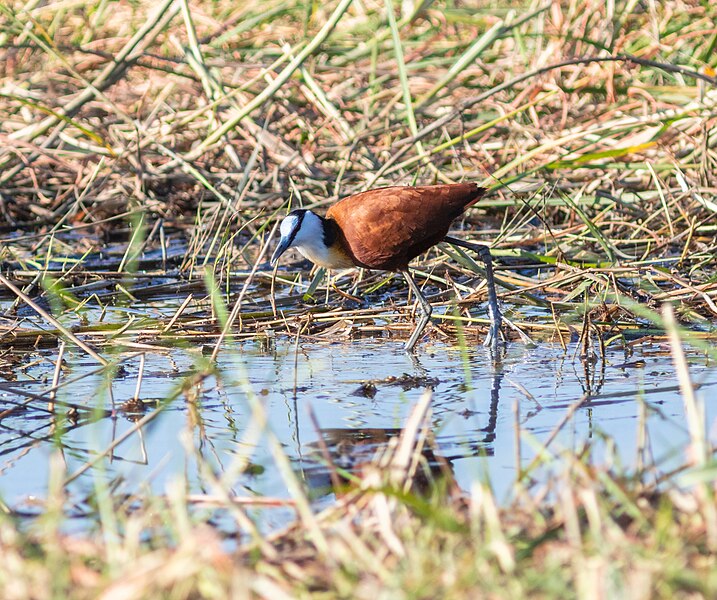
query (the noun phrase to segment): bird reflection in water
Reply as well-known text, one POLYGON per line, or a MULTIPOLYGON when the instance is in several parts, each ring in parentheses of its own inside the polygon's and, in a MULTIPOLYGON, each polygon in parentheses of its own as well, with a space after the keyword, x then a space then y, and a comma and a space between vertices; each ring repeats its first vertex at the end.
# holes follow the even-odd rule
MULTIPOLYGON (((317 428, 322 439, 305 444, 299 469, 311 496, 315 500, 332 493, 340 493, 352 488, 351 481, 353 476, 361 474, 364 469, 375 463, 376 458, 405 430, 398 428, 317 428)), ((422 463, 412 480, 412 492, 422 494, 429 492, 438 481, 452 488, 456 486, 453 464, 457 460, 481 456, 493 456, 501 386, 504 375, 501 360, 494 360, 487 422, 485 426, 475 429, 475 439, 457 444, 440 435, 429 435, 422 447, 422 463)), ((473 415, 472 411, 466 411, 468 419, 473 415)))

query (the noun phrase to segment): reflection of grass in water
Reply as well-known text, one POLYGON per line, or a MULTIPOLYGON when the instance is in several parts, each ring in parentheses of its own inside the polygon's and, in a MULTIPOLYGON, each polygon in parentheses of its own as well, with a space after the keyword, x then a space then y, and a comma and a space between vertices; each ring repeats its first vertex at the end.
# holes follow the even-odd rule
MULTIPOLYGON (((617 596, 666 598, 688 593, 710 598, 717 590, 713 563, 717 549, 717 505, 714 499, 712 453, 706 443, 700 403, 693 395, 684 356, 676 351, 674 357, 683 391, 691 438, 684 466, 665 472, 653 461, 645 410, 641 411, 635 471, 627 471, 611 460, 607 466, 595 462, 591 441, 577 449, 560 447, 558 433, 568 426, 582 400, 577 400, 545 442, 539 443, 523 431, 524 440, 536 446, 536 458, 518 474, 510 501, 500 506, 486 481, 461 491, 453 482, 449 463, 444 462, 438 486, 425 488, 441 459, 433 454, 433 466, 426 464, 426 450, 432 447, 431 394, 427 392, 416 405, 403 430, 367 462, 348 473, 338 467, 342 479, 341 494, 333 506, 315 515, 269 423, 260 399, 244 386, 253 412, 241 438, 240 450, 219 474, 211 458, 192 443, 186 443, 187 458, 198 463, 206 493, 187 496, 188 482, 177 480, 164 495, 113 496, 105 484, 99 485, 91 501, 101 516, 96 534, 82 537, 64 535, 62 463, 56 453, 44 516, 20 529, 9 515, 0 516, 3 551, 0 574, 6 586, 19 580, 36 597, 43 597, 42 583, 50 579, 58 596, 94 597, 102 591, 122 597, 230 597, 242 590, 255 597, 337 596, 362 597, 405 593, 423 597, 521 597, 536 595, 583 597, 596 588, 617 596), (260 436, 268 436, 280 475, 286 482, 290 499, 255 497, 244 491, 235 496, 237 478, 252 465, 250 454, 260 436), (251 512, 258 509, 294 511, 296 522, 280 532, 264 535, 254 527, 251 512), (227 523, 242 536, 226 536, 227 523), (223 523, 221 530, 208 527, 210 520, 223 523), (529 483, 539 470, 541 485, 529 483), (634 596, 638 583, 644 596, 634 596)), ((187 400, 200 382, 193 377, 183 384, 187 400)), ((677 336, 668 313, 668 329, 673 340, 677 336)))
MULTIPOLYGON (((64 340, 112 370, 132 353, 195 347, 198 355, 196 372, 177 382, 173 391, 124 435, 135 436, 177 398, 186 399, 191 430, 210 448, 202 423, 201 394, 217 374, 199 350, 216 355, 220 335, 271 340, 276 333, 325 335, 346 331, 406 335, 405 289, 383 273, 335 273, 339 293, 295 266, 274 279, 260 255, 288 197, 294 205, 322 207, 339 197, 374 185, 474 180, 495 188, 456 228, 494 245, 503 304, 534 338, 560 341, 579 336, 586 357, 646 332, 661 335, 676 328, 654 312, 664 302, 674 303, 687 340, 709 353, 714 334, 716 246, 714 90, 692 70, 714 79, 716 33, 704 33, 717 18, 715 4, 617 4, 612 15, 601 4, 547 3, 527 12, 510 4, 467 10, 449 3, 418 2, 387 20, 384 3, 211 2, 108 3, 91 0, 77 3, 7 2, 0 7, 3 86, 0 101, 6 143, 0 153, 3 276, 21 305, 39 307, 38 318, 4 322, 0 346, 31 360, 35 349, 64 340), (176 298, 176 313, 103 322, 109 308, 169 296, 176 298), (638 61, 587 62, 544 68, 577 57, 595 58, 626 53, 638 61), (358 306, 345 292, 371 299, 381 292, 384 306, 358 306), (109 255, 103 242, 119 240, 123 251, 109 255)), ((189 499, 182 481, 164 497, 117 498, 101 483, 90 502, 99 519, 97 537, 65 537, 63 483, 74 476, 55 460, 43 518, 22 529, 7 515, 0 517, 0 579, 5 597, 94 596, 109 585, 116 594, 179 597, 251 594, 272 598, 323 590, 329 596, 413 595, 417 597, 559 595, 714 595, 717 528, 709 467, 693 451, 691 487, 677 489, 674 477, 658 477, 650 462, 637 473, 612 472, 590 464, 590 454, 541 454, 542 465, 556 473, 548 500, 519 488, 514 506, 498 509, 489 489, 476 487, 464 503, 450 487, 425 498, 402 485, 420 453, 410 449, 423 422, 420 410, 394 454, 390 451, 327 513, 314 517, 275 439, 272 443, 275 460, 299 510, 297 525, 271 538, 258 534, 242 503, 228 500, 229 491, 251 462, 249 452, 223 472, 188 444, 188 454, 202 465, 207 495, 189 499), (202 523, 216 511, 227 512, 250 539, 236 558, 224 555, 220 534, 202 523)), ((435 310, 433 319, 464 348, 484 334, 480 270, 469 256, 429 252, 416 265, 438 303, 457 310, 435 310)), ((59 418, 51 435, 62 447, 62 429, 74 419, 105 417, 104 402, 86 406, 48 387, 25 403, 53 402, 59 418)), ((247 387, 253 418, 242 430, 247 447, 265 432, 263 407, 247 387)), ((694 449, 700 447, 699 411, 687 404, 694 449)), ((57 352, 57 386, 70 390, 57 352)), ((82 468, 105 461, 114 448, 108 446, 82 468)), ((248 506, 283 501, 250 497, 248 506)))

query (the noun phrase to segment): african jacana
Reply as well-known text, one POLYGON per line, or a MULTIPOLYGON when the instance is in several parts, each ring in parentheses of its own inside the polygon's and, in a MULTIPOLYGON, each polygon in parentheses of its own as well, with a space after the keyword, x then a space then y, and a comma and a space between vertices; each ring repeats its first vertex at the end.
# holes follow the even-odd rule
POLYGON ((406 345, 406 351, 412 351, 429 320, 432 309, 408 270, 408 262, 441 241, 468 248, 478 252, 486 267, 489 313, 491 326, 484 345, 497 344, 502 317, 498 304, 489 249, 485 246, 466 242, 446 236, 453 221, 483 196, 486 190, 472 183, 411 187, 388 187, 368 191, 344 198, 331 206, 324 217, 305 209, 293 210, 282 222, 280 228, 281 240, 271 259, 273 265, 287 249, 294 247, 304 256, 319 266, 330 268, 343 268, 354 267, 401 272, 415 295, 422 309, 422 315, 406 345))

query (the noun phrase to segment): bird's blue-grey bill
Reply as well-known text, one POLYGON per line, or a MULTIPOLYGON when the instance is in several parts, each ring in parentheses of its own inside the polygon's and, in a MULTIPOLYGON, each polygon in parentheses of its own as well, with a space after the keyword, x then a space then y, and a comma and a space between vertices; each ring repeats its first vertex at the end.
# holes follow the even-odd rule
POLYGON ((289 238, 282 238, 278 246, 273 254, 270 262, 273 267, 284 252, 285 252, 289 245, 289 238))

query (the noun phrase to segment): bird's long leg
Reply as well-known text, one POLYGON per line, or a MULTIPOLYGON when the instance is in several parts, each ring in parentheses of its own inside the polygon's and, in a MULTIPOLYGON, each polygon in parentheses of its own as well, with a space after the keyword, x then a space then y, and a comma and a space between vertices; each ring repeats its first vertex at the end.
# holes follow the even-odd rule
POLYGON ((490 321, 490 327, 489 332, 484 342, 484 346, 490 346, 497 348, 503 316, 498 303, 492 260, 489 247, 485 245, 468 242, 448 236, 445 236, 444 241, 457 246, 473 250, 478 254, 485 266, 486 274, 486 280, 488 295, 488 313, 490 321))
POLYGON ((422 314, 405 347, 406 352, 412 352, 419 338, 429 321, 432 312, 432 308, 429 302, 423 295, 419 287, 408 270, 409 269, 401 269, 400 271, 403 275, 421 307, 422 314))

